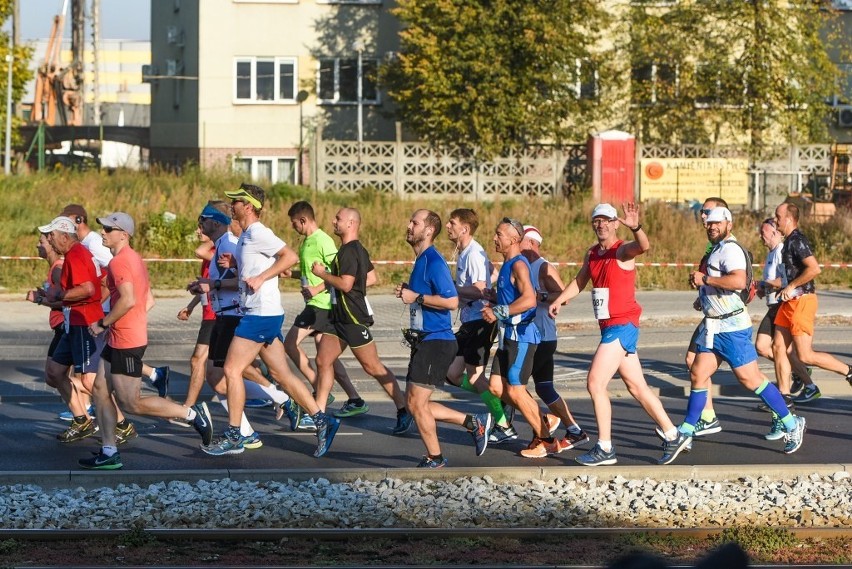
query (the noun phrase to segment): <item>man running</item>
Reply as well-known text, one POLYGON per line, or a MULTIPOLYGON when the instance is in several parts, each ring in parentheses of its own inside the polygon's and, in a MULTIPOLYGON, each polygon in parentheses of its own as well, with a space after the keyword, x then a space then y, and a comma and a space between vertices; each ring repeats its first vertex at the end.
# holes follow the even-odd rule
POLYGON ((587 387, 592 399, 598 430, 598 441, 591 451, 576 458, 577 463, 591 466, 610 465, 618 463, 611 436, 612 409, 607 386, 617 371, 631 394, 660 428, 664 437, 664 457, 671 452, 672 445, 679 445, 678 452, 684 449, 691 439, 679 433, 669 418, 659 398, 649 387, 644 376, 637 349, 641 308, 635 298, 635 258, 649 250, 650 242, 640 223, 638 205, 626 202, 623 206, 624 218, 619 218, 616 209, 611 204, 601 203, 594 208, 590 219, 598 242, 586 252, 583 265, 577 275, 550 305, 550 314, 555 318, 563 304, 576 297, 591 280, 593 309, 601 330, 601 341, 593 357, 587 380, 587 387), (624 241, 618 238, 617 230, 621 223, 634 235, 634 241, 624 241))
POLYGON ((477 456, 482 455, 487 447, 492 418, 490 414, 466 415, 430 399, 435 388, 443 384, 457 350, 456 340, 452 330, 452 311, 458 307, 458 295, 448 265, 434 246, 434 242, 441 230, 441 219, 434 211, 422 209, 414 212, 408 224, 406 240, 414 251, 416 258, 409 281, 396 286, 396 294, 409 308, 410 321, 406 339, 412 349, 406 380, 406 392, 408 407, 415 421, 427 452, 417 467, 440 468, 447 464, 447 459, 442 455, 437 433, 436 420, 465 427, 473 436, 477 456))

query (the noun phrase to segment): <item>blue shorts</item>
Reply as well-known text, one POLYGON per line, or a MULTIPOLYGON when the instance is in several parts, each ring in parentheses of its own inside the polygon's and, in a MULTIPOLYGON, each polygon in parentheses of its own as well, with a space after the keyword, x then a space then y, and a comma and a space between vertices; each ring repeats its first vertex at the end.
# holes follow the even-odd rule
POLYGON ((606 344, 618 340, 625 351, 629 354, 635 354, 637 350, 637 346, 639 335, 639 329, 632 323, 610 326, 601 330, 601 344, 606 344))
POLYGON ((87 326, 71 325, 68 332, 63 334, 58 341, 51 359, 62 366, 73 366, 74 374, 97 373, 99 364, 101 352, 105 344, 107 333, 105 332, 96 337, 92 336, 87 326))
POLYGON ((757 360, 757 354, 754 346, 752 342, 752 328, 747 328, 742 330, 730 332, 722 332, 713 336, 713 348, 709 349, 697 342, 697 353, 713 353, 720 358, 729 364, 733 370, 757 360))
POLYGON ((247 339, 254 342, 268 345, 273 343, 277 339, 283 343, 283 336, 281 331, 284 321, 284 314, 275 316, 259 316, 247 315, 242 317, 234 332, 234 336, 247 339))

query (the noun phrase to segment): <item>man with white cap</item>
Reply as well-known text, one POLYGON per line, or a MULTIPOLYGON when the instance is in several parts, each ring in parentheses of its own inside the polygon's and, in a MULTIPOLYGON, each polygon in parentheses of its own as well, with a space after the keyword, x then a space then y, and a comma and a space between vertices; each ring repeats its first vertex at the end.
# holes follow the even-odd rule
POLYGON ((579 463, 592 466, 616 464, 617 459, 611 438, 611 423, 612 412, 607 385, 617 371, 631 394, 658 425, 664 436, 662 463, 668 463, 666 459, 676 447, 678 452, 688 448, 691 438, 679 433, 669 418, 659 398, 647 385, 637 351, 641 306, 635 301, 635 258, 649 250, 650 242, 639 221, 639 207, 633 203, 623 204, 624 218, 619 218, 616 209, 610 204, 603 203, 596 206, 592 213, 592 227, 599 242, 587 251, 582 267, 576 276, 550 304, 550 314, 555 318, 562 304, 577 296, 591 280, 593 285, 592 296, 594 313, 601 329, 602 338, 593 358, 587 380, 587 388, 592 398, 598 429, 598 441, 591 451, 576 458, 579 463), (635 240, 627 242, 620 240, 617 235, 618 224, 624 224, 633 234, 635 240))
POLYGON ((89 331, 94 337, 107 332, 107 342, 102 352, 100 364, 93 391, 99 423, 102 427, 102 450, 95 456, 77 461, 82 468, 108 470, 120 469, 123 465, 117 449, 115 433, 117 414, 112 401, 113 393, 118 405, 125 411, 134 414, 165 418, 182 417, 191 422, 201 436, 203 444, 209 444, 212 439, 212 426, 205 402, 187 409, 165 397, 141 397, 142 359, 148 344, 147 329, 147 314, 154 302, 147 269, 141 257, 129 244, 135 230, 135 223, 131 216, 123 212, 116 212, 97 219, 102 226, 101 234, 105 245, 109 248, 113 256, 108 266, 107 277, 111 308, 109 313, 89 325, 89 331))
POLYGON ((537 395, 554 415, 549 417, 549 423, 556 430, 560 419, 567 429, 564 439, 556 439, 551 446, 540 441, 521 451, 521 455, 528 458, 538 458, 572 449, 589 441, 589 437, 578 425, 565 401, 554 387, 554 357, 557 347, 557 332, 555 319, 549 316, 549 296, 561 293, 564 284, 556 268, 540 255, 540 246, 544 240, 541 233, 535 226, 525 225, 523 239, 521 243, 521 253, 530 262, 532 283, 537 295, 535 322, 541 333, 542 337, 534 355, 531 374, 537 395))
MULTIPOLYGON (((731 234, 732 214, 726 207, 716 207, 709 212, 705 220, 708 239, 714 245, 707 259, 706 272, 696 271, 690 274, 690 285, 699 290, 699 301, 705 316, 697 337, 697 355, 690 369, 691 389, 684 421, 678 431, 690 439, 705 404, 710 376, 716 371, 723 360, 727 362, 741 384, 759 396, 773 413, 773 421, 779 422, 785 442, 784 453, 795 453, 801 446, 806 426, 805 419, 791 414, 780 391, 760 371, 757 364, 757 354, 751 339, 751 319, 740 293, 747 285, 747 258, 742 247, 736 244, 731 234)), ((677 455, 675 451, 667 462, 672 462, 677 455)))

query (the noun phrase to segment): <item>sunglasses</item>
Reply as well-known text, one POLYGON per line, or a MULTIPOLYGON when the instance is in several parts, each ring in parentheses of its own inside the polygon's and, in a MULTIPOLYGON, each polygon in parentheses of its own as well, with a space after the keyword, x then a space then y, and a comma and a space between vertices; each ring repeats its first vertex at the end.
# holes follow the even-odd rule
POLYGON ((508 224, 512 226, 517 232, 520 237, 523 237, 524 233, 523 227, 521 223, 514 219, 507 217, 503 217, 500 224, 508 224))
POLYGON ((712 210, 713 209, 701 209, 700 212, 701 215, 708 216, 712 210))
POLYGON ((231 201, 231 205, 233 206, 239 203, 245 204, 248 202, 245 200, 239 199, 235 199, 231 201))
POLYGON ((106 233, 110 233, 116 230, 118 230, 120 231, 121 229, 117 227, 103 226, 103 231, 106 233))

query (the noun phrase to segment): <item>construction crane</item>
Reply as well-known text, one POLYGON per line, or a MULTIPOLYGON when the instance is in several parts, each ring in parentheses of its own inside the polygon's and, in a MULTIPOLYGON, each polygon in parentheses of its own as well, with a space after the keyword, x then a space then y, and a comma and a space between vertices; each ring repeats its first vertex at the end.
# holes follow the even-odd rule
POLYGON ((63 31, 70 0, 63 0, 61 12, 54 16, 44 59, 37 69, 31 122, 51 126, 62 124, 76 126, 82 125, 82 115, 83 99, 82 95, 83 61, 83 0, 72 0, 72 62, 61 68, 60 55, 63 31))

